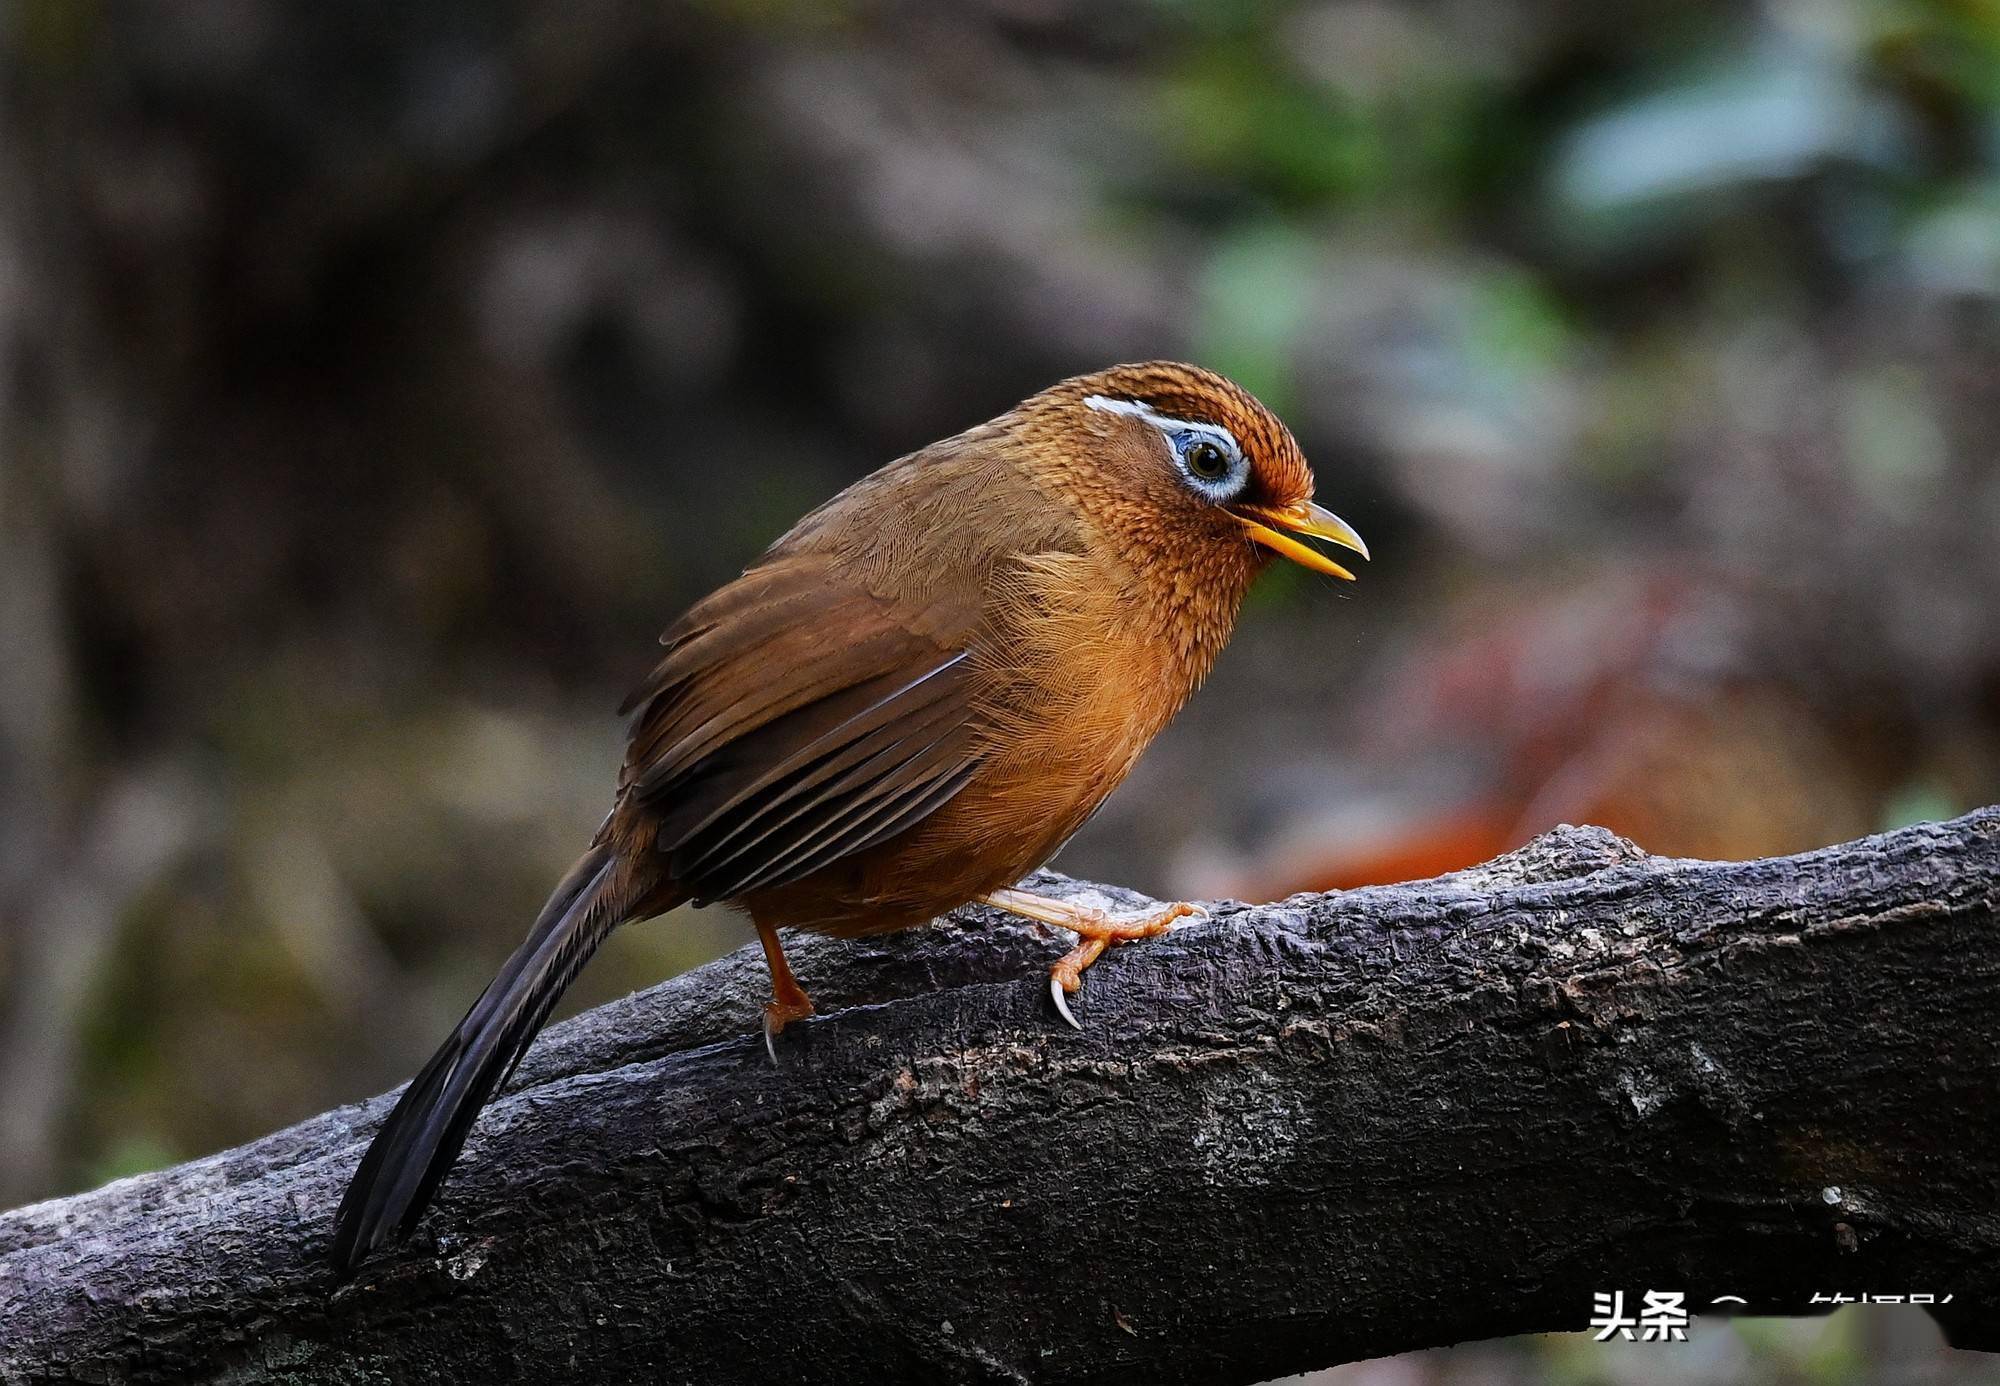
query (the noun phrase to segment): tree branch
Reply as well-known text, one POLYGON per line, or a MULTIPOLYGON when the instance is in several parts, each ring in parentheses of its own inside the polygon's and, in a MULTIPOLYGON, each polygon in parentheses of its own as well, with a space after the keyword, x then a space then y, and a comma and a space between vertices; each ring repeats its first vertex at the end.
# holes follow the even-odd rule
POLYGON ((505 1380, 1239 1382, 1457 1339, 1584 1326, 1595 1290, 1685 1289, 1690 1305, 1739 1294, 1754 1313, 1806 1313, 1814 1291, 1952 1294, 1936 1315, 1959 1345, 2000 1349, 2000 931, 2000 809, 1792 858, 1721 865, 1650 858, 1599 829, 1562 829, 1486 867, 1429 882, 1242 907, 1112 954, 1088 975, 1075 1034, 1050 1014, 1042 969, 1064 942, 977 910, 925 931, 868 942, 801 941, 800 973, 827 1013, 786 1032, 774 1071, 754 1027, 766 982, 751 949, 556 1028, 485 1117, 416 1239, 337 1288, 321 1261, 339 1193, 389 1098, 339 1109, 234 1151, 0 1216, 0 1380, 505 1380))

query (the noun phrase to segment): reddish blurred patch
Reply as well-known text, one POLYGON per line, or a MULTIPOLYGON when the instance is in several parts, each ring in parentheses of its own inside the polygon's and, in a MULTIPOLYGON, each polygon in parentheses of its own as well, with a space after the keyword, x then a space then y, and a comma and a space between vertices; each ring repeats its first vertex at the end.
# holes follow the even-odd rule
POLYGON ((1251 898, 1415 879, 1477 864, 1560 822, 1601 824, 1660 855, 1739 859, 1789 852, 1861 835, 1880 821, 1884 752, 1799 685, 1797 669, 1768 679, 1742 668, 1735 597, 1717 585, 1697 586, 1680 576, 1600 583, 1481 617, 1469 633, 1425 642, 1380 693, 1372 758, 1386 768, 1444 757, 1458 773, 1441 778, 1459 787, 1443 802, 1398 808, 1343 805, 1337 823, 1324 819, 1250 865, 1242 885, 1251 898))

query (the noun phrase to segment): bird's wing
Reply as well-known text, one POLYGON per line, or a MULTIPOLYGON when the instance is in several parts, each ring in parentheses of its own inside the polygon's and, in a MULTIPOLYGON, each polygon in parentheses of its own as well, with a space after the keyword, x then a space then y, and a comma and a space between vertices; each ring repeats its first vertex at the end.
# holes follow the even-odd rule
POLYGON ((815 555, 772 558, 699 604, 662 639, 668 647, 658 666, 621 710, 635 713, 621 783, 622 796, 656 827, 656 844, 677 887, 701 902, 784 884, 905 830, 949 800, 970 780, 980 755, 971 642, 977 610, 935 595, 922 604, 880 596, 841 579, 836 566, 815 555))

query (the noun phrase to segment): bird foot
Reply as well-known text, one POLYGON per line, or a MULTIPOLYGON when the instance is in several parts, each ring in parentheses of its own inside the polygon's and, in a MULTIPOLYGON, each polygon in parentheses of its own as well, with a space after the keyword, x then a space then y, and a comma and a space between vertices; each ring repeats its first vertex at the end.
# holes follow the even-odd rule
POLYGON ((1060 925, 1081 935, 1078 944, 1051 967, 1050 995, 1057 1011, 1073 1028, 1082 1029, 1068 1005, 1067 996, 1081 991, 1082 973, 1099 959, 1109 945, 1126 943, 1166 933, 1175 921, 1188 916, 1206 917, 1205 909, 1185 902, 1172 904, 1152 913, 1135 919, 1116 919, 1096 909, 1079 909, 1073 921, 1062 921, 1060 925))
POLYGON ((1067 996, 1080 990, 1082 972, 1094 963, 1109 945, 1126 943, 1165 933, 1177 919, 1189 916, 1207 917, 1205 908, 1189 903, 1173 903, 1141 916, 1117 919, 1103 910, 1011 888, 994 891, 977 898, 987 904, 1028 919, 1070 930, 1080 936, 1079 943, 1052 967, 1050 989, 1055 1008, 1072 1027, 1082 1029, 1068 1007, 1067 996))
POLYGON ((767 1053, 773 1066, 777 1066, 775 1039, 788 1023, 814 1015, 814 1005, 793 975, 774 926, 763 920, 755 920, 756 926, 765 955, 772 982, 773 998, 764 1008, 764 1035, 767 1053))
POLYGON ((794 993, 790 998, 775 998, 764 1007, 764 1037, 768 1055, 774 1067, 778 1062, 775 1046, 775 1039, 790 1022, 809 1017, 815 1013, 814 1005, 802 990, 794 988, 794 993))

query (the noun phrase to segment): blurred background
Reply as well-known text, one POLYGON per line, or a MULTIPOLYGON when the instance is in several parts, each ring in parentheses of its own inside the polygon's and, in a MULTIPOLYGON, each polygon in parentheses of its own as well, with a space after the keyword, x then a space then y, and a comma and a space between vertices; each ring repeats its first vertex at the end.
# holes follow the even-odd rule
MULTIPOLYGON (((1809 847, 2000 798, 2000 0, 1348 0, 843 2, 303 4, 14 0, 0 9, 0 1122, 0 1206, 231 1145, 405 1078, 490 975, 606 808, 622 738, 613 710, 671 618, 843 483, 1073 372, 1146 356, 1185 356, 1233 374, 1288 419, 1319 471, 1321 499, 1358 525, 1377 555, 1351 588, 1284 568, 1265 579, 1217 676, 1060 864, 1162 894, 1251 897, 1425 875, 1485 858, 1561 820, 1604 822, 1658 853, 1742 858, 1809 847)), ((1891 1360, 1956 1381, 1990 1368, 1942 1353, 1927 1326, 1859 1330, 1843 1315, 1681 1362, 1688 1379, 1862 1380, 1891 1360)), ((1344 1369, 1343 1381, 1643 1380, 1667 1359, 1528 1341, 1344 1369)), ((748 938, 714 911, 620 934, 570 998, 570 1010, 647 984, 748 938)))

